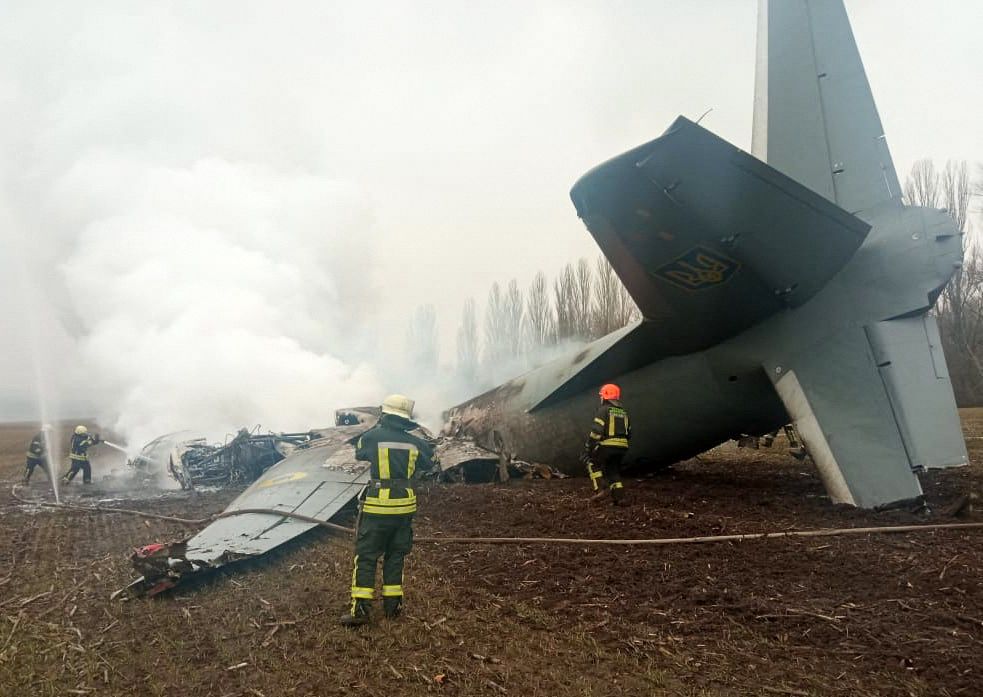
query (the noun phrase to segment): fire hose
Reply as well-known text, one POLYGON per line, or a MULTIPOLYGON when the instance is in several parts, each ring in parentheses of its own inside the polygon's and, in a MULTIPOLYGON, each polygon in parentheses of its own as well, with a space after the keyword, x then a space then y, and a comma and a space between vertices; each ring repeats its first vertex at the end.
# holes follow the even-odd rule
MULTIPOLYGON (((459 544, 532 544, 650 546, 736 542, 751 540, 786 538, 826 537, 850 535, 896 533, 915 533, 942 530, 960 530, 983 529, 983 522, 968 523, 948 523, 821 529, 674 538, 614 539, 559 538, 543 537, 461 537, 425 536, 415 537, 415 542, 459 544)), ((119 513, 178 523, 184 525, 204 525, 219 519, 248 514, 262 514, 293 519, 353 535, 353 529, 316 518, 288 511, 260 508, 238 509, 199 519, 191 519, 148 513, 141 511, 108 507, 45 502, 23 498, 16 493, 16 484, 10 494, 22 503, 47 507, 74 510, 90 513, 119 513)))

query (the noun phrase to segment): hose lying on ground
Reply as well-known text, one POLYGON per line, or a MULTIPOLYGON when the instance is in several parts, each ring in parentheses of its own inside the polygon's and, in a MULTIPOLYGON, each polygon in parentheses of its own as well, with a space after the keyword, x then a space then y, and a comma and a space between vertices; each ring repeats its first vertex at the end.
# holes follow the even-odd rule
MULTIPOLYGON (((825 537, 849 535, 887 533, 910 533, 954 529, 983 529, 983 522, 976 522, 844 528, 824 529, 673 538, 625 539, 537 538, 533 537, 455 537, 425 536, 415 537, 415 542, 461 544, 535 544, 644 546, 736 542, 748 540, 802 537, 825 537)), ((203 525, 219 519, 247 514, 263 514, 294 519, 350 534, 355 533, 353 529, 297 513, 273 509, 253 508, 228 511, 201 519, 188 519, 148 513, 129 509, 44 502, 22 498, 17 493, 15 484, 11 493, 14 498, 27 504, 89 512, 110 513, 122 513, 190 525, 203 525)))

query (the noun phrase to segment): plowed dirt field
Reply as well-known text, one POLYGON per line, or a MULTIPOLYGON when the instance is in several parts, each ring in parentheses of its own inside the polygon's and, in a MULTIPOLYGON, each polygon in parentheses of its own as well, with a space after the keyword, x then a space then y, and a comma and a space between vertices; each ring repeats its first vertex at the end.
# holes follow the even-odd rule
MULTIPOLYGON (((983 530, 775 540, 665 547, 478 546, 419 543, 407 563, 407 615, 354 631, 337 626, 350 582, 351 540, 319 529, 261 560, 229 566, 206 581, 150 601, 110 602, 109 595, 133 578, 127 555, 138 545, 187 537, 194 528, 131 516, 32 509, 11 498, 33 428, 14 424, 0 427, 0 695, 264 695, 644 695, 982 695, 983 691, 983 530)), ((983 490, 983 410, 963 410, 972 466, 922 476, 933 514, 858 511, 830 505, 811 462, 791 459, 781 438, 771 450, 742 450, 728 444, 652 478, 629 480, 630 507, 588 501, 586 480, 515 481, 507 485, 428 485, 422 493, 416 534, 614 538, 672 537, 933 522, 983 522, 983 511, 950 510, 962 495, 983 490)), ((110 504, 193 519, 219 512, 238 491, 133 497, 110 504)), ((91 488, 74 483, 65 494, 80 503, 120 497, 102 477, 119 459, 97 461, 91 488)), ((24 495, 50 498, 46 478, 39 471, 24 495)))

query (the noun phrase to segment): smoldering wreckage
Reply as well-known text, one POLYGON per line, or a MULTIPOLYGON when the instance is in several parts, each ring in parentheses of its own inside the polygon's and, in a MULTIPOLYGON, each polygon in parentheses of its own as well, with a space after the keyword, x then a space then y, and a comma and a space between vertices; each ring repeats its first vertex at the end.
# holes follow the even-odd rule
MULTIPOLYGON (((932 307, 962 261, 962 234, 944 211, 906 205, 843 2, 809 0, 797 3, 761 0, 752 153, 743 152, 682 115, 660 137, 597 166, 582 177, 570 191, 574 206, 635 302, 643 318, 592 343, 573 356, 549 363, 446 412, 447 435, 436 439, 441 476, 466 480, 504 476, 514 456, 574 470, 597 386, 615 380, 632 397, 632 449, 654 466, 682 461, 741 434, 765 435, 792 421, 833 502, 871 509, 915 502, 923 497, 918 471, 964 466, 968 457, 932 307)), ((353 499, 368 480, 367 464, 356 461, 352 442, 379 414, 355 408, 339 414, 334 428, 273 436, 242 432, 221 447, 172 435, 149 444, 134 467, 160 461, 183 487, 254 481, 220 518, 183 543, 143 547, 133 557, 143 576, 128 588, 130 594, 154 595, 203 570, 261 554, 327 520, 353 499)), ((522 464, 523 474, 552 471, 522 464)))
MULTIPOLYGON (((113 597, 154 596, 197 574, 240 560, 256 557, 327 521, 354 501, 369 479, 369 465, 355 458, 355 444, 362 433, 375 424, 381 414, 378 408, 364 407, 337 411, 335 426, 296 433, 258 433, 243 429, 224 444, 209 444, 203 439, 171 434, 151 441, 128 463, 137 477, 150 478, 163 470, 186 490, 204 487, 231 486, 252 482, 225 510, 220 517, 191 538, 170 544, 154 543, 137 549, 130 558, 140 577, 113 597)), ((484 482, 519 477, 553 478, 567 476, 546 465, 514 459, 479 446, 469 436, 437 435, 419 425, 412 433, 434 444, 439 469, 433 476, 445 482, 484 482)))

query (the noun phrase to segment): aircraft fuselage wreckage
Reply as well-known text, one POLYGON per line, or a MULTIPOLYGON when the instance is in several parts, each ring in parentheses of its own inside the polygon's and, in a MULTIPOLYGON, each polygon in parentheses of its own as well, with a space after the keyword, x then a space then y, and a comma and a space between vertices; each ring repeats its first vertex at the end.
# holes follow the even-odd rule
POLYGON ((918 498, 922 493, 916 470, 965 464, 967 456, 935 319, 928 313, 962 259, 961 233, 944 211, 906 205, 844 7, 838 0, 763 0, 760 5, 752 157, 681 116, 661 137, 596 167, 578 181, 570 194, 577 211, 642 312, 642 320, 590 344, 572 358, 553 362, 450 410, 453 429, 522 457, 575 468, 598 384, 618 381, 634 420, 630 457, 664 465, 690 457, 741 433, 762 434, 794 421, 833 501, 873 508, 918 498))
MULTIPOLYGON (((662 136, 590 170, 571 190, 576 209, 642 312, 643 319, 590 344, 574 356, 548 364, 448 411, 448 429, 496 452, 484 452, 467 441, 456 457, 441 456, 444 469, 467 459, 493 466, 502 453, 575 469, 600 383, 619 382, 634 420, 630 457, 657 465, 686 459, 741 433, 762 434, 794 421, 833 501, 874 508, 921 497, 918 469, 966 465, 967 456, 937 326, 929 311, 962 260, 962 235, 944 211, 906 206, 844 7, 840 0, 763 0, 760 9, 752 156, 680 116, 662 136)), ((343 425, 271 466, 228 510, 260 508, 293 512, 325 521, 352 500, 368 476, 366 463, 356 463, 350 441, 367 425, 343 425)), ((218 520, 184 543, 140 549, 133 561, 146 574, 129 588, 136 594, 153 594, 200 570, 264 553, 315 524, 272 514, 248 513, 218 520)))

